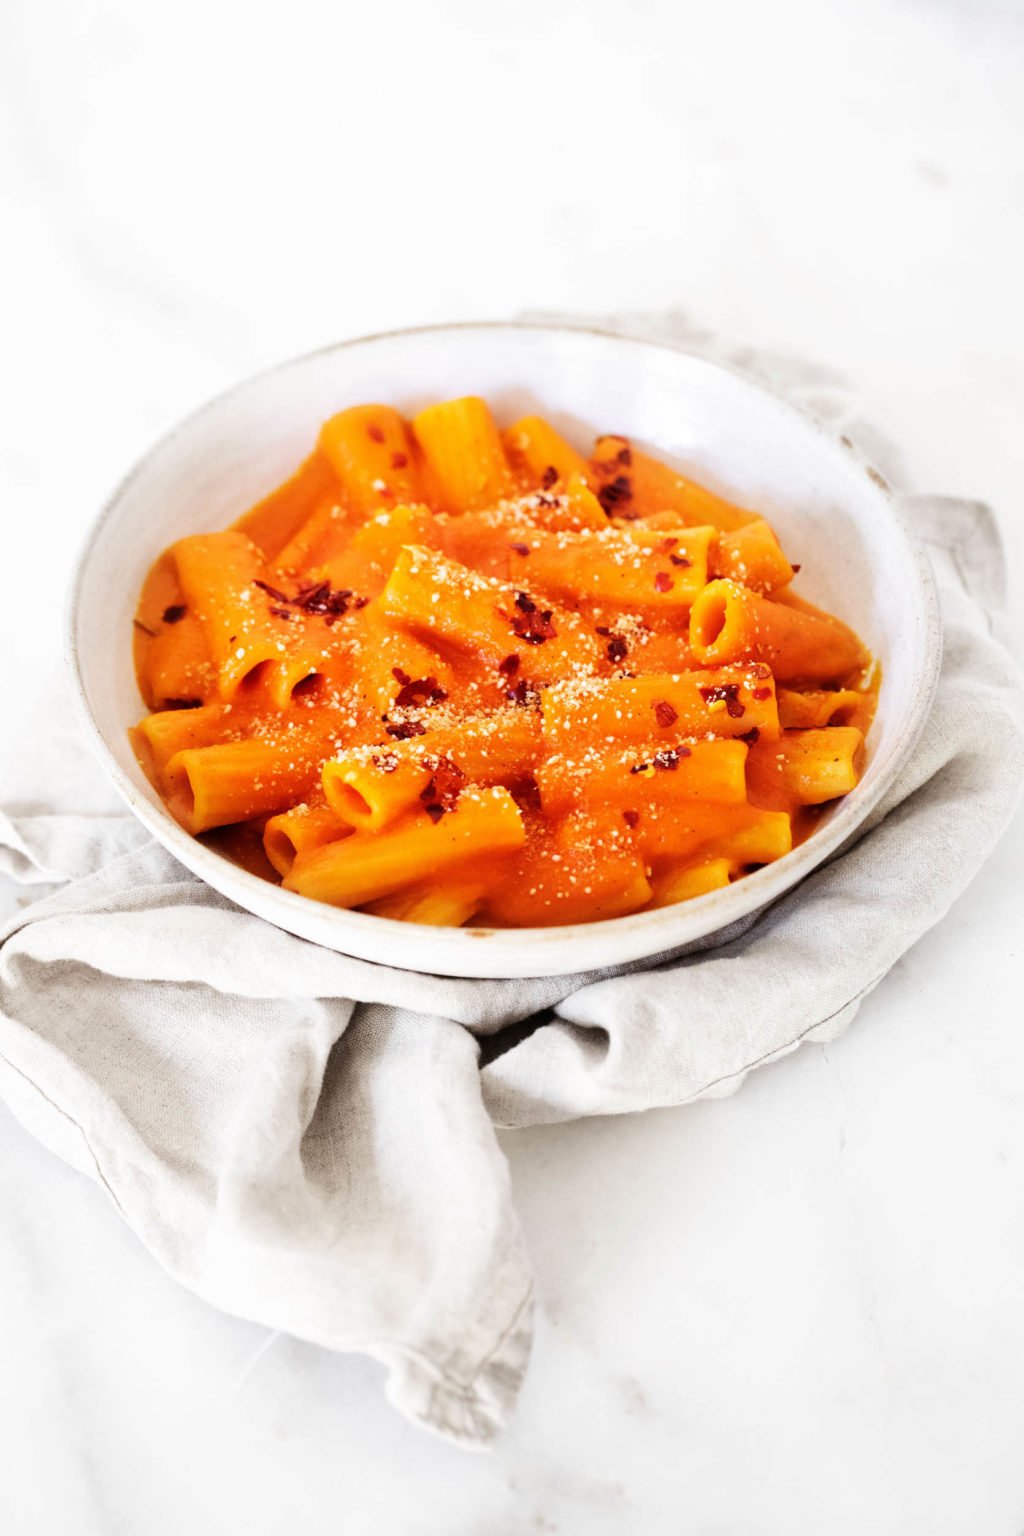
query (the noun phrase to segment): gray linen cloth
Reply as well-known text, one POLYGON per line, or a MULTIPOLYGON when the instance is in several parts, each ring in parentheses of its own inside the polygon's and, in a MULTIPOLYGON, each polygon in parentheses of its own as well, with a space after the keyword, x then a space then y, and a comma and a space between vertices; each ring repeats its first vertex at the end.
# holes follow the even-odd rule
MULTIPOLYGON (((389 1398, 407 1416, 465 1445, 487 1446, 510 1414, 530 1351, 532 1302, 531 1271, 494 1129, 672 1105, 735 1090, 748 1072, 811 1039, 833 1039, 898 958, 949 909, 990 852, 1016 803, 1024 760, 1021 679, 993 632, 1004 581, 998 531, 984 505, 912 496, 905 506, 936 560, 945 620, 945 657, 935 709, 911 762, 857 838, 799 886, 756 917, 678 954, 608 972, 541 980, 470 981, 409 974, 331 953, 267 925, 205 887, 151 840, 107 790, 61 698, 45 717, 59 727, 18 733, 19 761, 0 760, 0 872, 61 888, 22 910, 0 935, 0 1093, 38 1139, 101 1183, 138 1237, 171 1274, 217 1307, 338 1350, 364 1350, 387 1365, 389 1398)), ((891 476, 899 471, 885 445, 860 424, 840 383, 794 363, 733 353, 671 318, 639 326, 750 371, 867 448, 891 476)))

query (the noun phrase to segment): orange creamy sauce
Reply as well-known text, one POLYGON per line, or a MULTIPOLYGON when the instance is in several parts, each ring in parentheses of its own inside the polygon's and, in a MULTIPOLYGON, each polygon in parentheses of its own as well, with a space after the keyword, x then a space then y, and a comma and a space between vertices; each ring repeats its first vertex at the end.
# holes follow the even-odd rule
POLYGON ((179 822, 251 870, 314 898, 417 922, 522 926, 594 921, 703 894, 781 856, 812 831, 821 808, 856 784, 877 696, 878 669, 852 630, 792 594, 795 571, 768 524, 755 511, 733 506, 619 436, 603 436, 586 459, 537 417, 499 432, 482 400, 432 406, 408 423, 388 406, 355 407, 326 422, 313 453, 290 480, 223 532, 181 540, 155 562, 139 599, 134 638, 137 679, 150 714, 132 733, 139 761, 179 822))

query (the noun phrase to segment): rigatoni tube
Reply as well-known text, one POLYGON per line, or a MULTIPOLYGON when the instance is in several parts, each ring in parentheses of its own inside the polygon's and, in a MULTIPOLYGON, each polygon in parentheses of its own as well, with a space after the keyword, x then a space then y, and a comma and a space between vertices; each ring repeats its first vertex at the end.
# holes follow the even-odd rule
POLYGON ((747 660, 758 661, 769 665, 778 681, 839 682, 864 666, 868 656, 855 634, 841 622, 768 599, 729 579, 711 581, 697 598, 690 612, 690 646, 697 661, 706 666, 724 665, 747 660))
POLYGON ((752 798, 764 805, 776 806, 821 804, 851 792, 859 781, 864 752, 864 741, 860 730, 854 727, 833 726, 826 729, 811 729, 786 732, 780 740, 753 747, 748 755, 747 780, 752 798))
POLYGON ((477 397, 466 397, 429 406, 413 417, 413 430, 421 451, 439 489, 443 505, 453 511, 465 511, 489 505, 500 499, 511 486, 511 478, 501 439, 486 402, 477 397))
POLYGON ((452 808, 435 819, 424 809, 382 832, 357 832, 351 837, 298 856, 284 886, 303 895, 343 907, 358 907, 441 875, 482 854, 499 855, 520 847, 525 839, 525 829, 518 808, 506 789, 465 790, 452 808))
POLYGON ((277 873, 283 877, 289 873, 298 854, 352 834, 352 827, 328 807, 310 805, 303 803, 270 818, 265 827, 263 841, 267 857, 277 873))

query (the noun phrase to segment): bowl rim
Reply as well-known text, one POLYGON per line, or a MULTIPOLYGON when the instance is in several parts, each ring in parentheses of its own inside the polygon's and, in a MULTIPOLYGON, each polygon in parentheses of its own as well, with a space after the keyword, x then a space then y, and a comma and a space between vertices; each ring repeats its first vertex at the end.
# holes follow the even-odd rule
POLYGON ((871 490, 903 541, 914 572, 923 625, 910 692, 912 707, 900 724, 900 735, 887 763, 866 790, 863 783, 840 801, 826 824, 788 854, 733 883, 684 902, 592 922, 524 928, 430 928, 438 953, 430 974, 494 979, 570 975, 667 955, 701 941, 771 904, 821 865, 856 832, 884 796, 919 741, 933 703, 942 661, 942 625, 934 574, 921 540, 907 521, 888 482, 858 447, 834 436, 822 422, 739 369, 682 346, 584 322, 512 319, 441 322, 383 330, 332 342, 279 361, 229 384, 177 421, 144 449, 118 481, 86 528, 75 557, 64 610, 64 658, 76 713, 94 752, 114 787, 138 819, 183 865, 238 906, 306 939, 310 923, 340 922, 337 945, 311 940, 369 964, 381 963, 412 972, 426 970, 392 957, 383 963, 367 958, 355 936, 361 929, 382 939, 368 947, 401 951, 401 940, 409 940, 408 923, 321 903, 265 881, 193 838, 162 805, 151 804, 116 758, 89 705, 77 636, 83 589, 96 543, 124 495, 153 457, 238 392, 326 356, 383 341, 456 332, 534 332, 556 338, 582 334, 627 347, 683 356, 729 377, 855 461, 871 481, 871 490), (582 947, 602 949, 607 943, 610 953, 602 965, 558 955, 582 947), (700 932, 673 936, 683 916, 700 932), (495 968, 481 964, 485 953, 495 968))

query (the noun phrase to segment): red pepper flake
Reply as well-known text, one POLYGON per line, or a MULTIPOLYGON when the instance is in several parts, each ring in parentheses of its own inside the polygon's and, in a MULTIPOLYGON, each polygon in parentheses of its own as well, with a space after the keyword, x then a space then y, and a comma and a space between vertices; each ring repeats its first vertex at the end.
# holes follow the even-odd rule
POLYGON ((537 779, 532 775, 525 775, 515 780, 508 785, 509 793, 522 811, 540 812, 542 808, 541 794, 537 779))
POLYGON ((628 648, 624 639, 620 636, 616 636, 609 640, 605 651, 610 662, 617 663, 621 661, 626 657, 628 648))
POLYGON ((668 701, 660 700, 654 702, 652 706, 658 726, 663 729, 669 729, 678 719, 678 713, 668 701))
POLYGON ((508 547, 513 551, 523 557, 527 557, 530 552, 529 545, 519 542, 511 542, 508 547))
POLYGON ((144 623, 140 619, 136 618, 132 621, 135 627, 149 636, 155 638, 157 632, 144 623))
POLYGON ((451 759, 442 756, 438 760, 427 786, 421 791, 420 798, 427 813, 436 823, 446 811, 453 810, 466 778, 465 774, 451 759))
MULTIPOLYGON (((526 678, 521 678, 506 690, 505 697, 509 702, 518 706, 526 705, 529 701, 530 688, 526 678)), ((498 669, 500 674, 506 679, 510 681, 520 669, 520 657, 513 653, 506 657, 500 664, 498 669)))
POLYGON ((657 548, 659 552, 667 554, 671 552, 679 542, 677 536, 666 536, 659 544, 657 548))
POLYGON ((378 443, 383 443, 385 440, 385 434, 381 427, 375 423, 370 423, 367 427, 367 434, 370 439, 378 443))
POLYGON ((269 611, 272 615, 285 620, 290 621, 297 619, 298 615, 287 609, 271 606, 269 611))
POLYGON ((544 490, 549 490, 554 486, 559 477, 556 467, 552 465, 548 465, 545 469, 541 478, 541 483, 544 490))
POLYGON ((392 454, 391 463, 392 467, 398 469, 406 467, 408 463, 408 455, 400 450, 392 454))
POLYGON ((801 564, 797 563, 792 563, 791 568, 794 574, 799 573, 802 568, 801 564))
POLYGON ((420 735, 425 734, 426 727, 419 721, 410 721, 394 724, 386 724, 386 730, 388 735, 397 740, 403 740, 420 735))
POLYGON ((617 456, 617 462, 627 467, 632 466, 632 455, 631 448, 628 443, 619 452, 617 456))
POLYGON ((662 771, 675 771, 682 759, 691 755, 691 749, 684 746, 672 749, 662 749, 655 753, 649 763, 645 761, 631 767, 629 771, 632 776, 646 773, 651 768, 662 771))
POLYGON ((721 701, 725 702, 726 712, 730 718, 741 718, 745 712, 745 708, 739 698, 740 686, 736 683, 725 684, 703 687, 699 687, 698 691, 705 703, 709 705, 721 701))
POLYGON ((332 589, 329 582, 324 581, 301 588, 291 603, 306 613, 323 616, 329 626, 348 609, 349 600, 354 596, 351 589, 332 589))
POLYGON ((293 600, 294 604, 311 613, 325 613, 344 612, 349 598, 353 595, 351 589, 332 589, 329 582, 325 581, 301 588, 293 600))
POLYGON ((164 623, 173 625, 181 621, 186 616, 187 610, 185 604, 174 604, 167 607, 164 611, 162 617, 164 623))
POLYGON ((678 567, 683 567, 687 568, 691 567, 693 563, 691 559, 683 555, 679 555, 674 553, 670 553, 669 558, 672 564, 678 567))
POLYGON ((606 625, 595 626, 595 632, 601 636, 609 636, 613 633, 610 627, 606 625))
POLYGON ((632 498, 633 493, 631 479, 625 475, 617 475, 614 479, 602 486, 597 493, 597 497, 606 515, 611 516, 620 509, 623 504, 629 502, 632 498))
POLYGON ((640 818, 639 812, 632 809, 627 809, 622 812, 623 819, 630 828, 634 828, 638 825, 640 818))
POLYGON ((518 592, 515 599, 515 606, 519 610, 511 619, 513 632, 528 644, 536 645, 556 636, 557 632, 552 622, 552 610, 539 611, 536 604, 526 593, 518 592))
POLYGON ((254 579, 254 585, 261 589, 276 601, 280 603, 288 603, 291 601, 285 593, 263 581, 259 579, 254 579))
POLYGON ((163 708, 169 710, 185 710, 199 708, 202 704, 202 700, 197 698, 168 698, 163 701, 163 708))
POLYGON ((770 698, 772 695, 772 691, 770 687, 760 687, 752 691, 752 699, 760 702, 770 698))
MULTIPOLYGON (((288 597, 285 593, 261 580, 254 578, 254 584, 269 595, 276 604, 287 605, 306 613, 323 616, 329 627, 336 619, 346 613, 350 605, 354 608, 362 608, 369 599, 355 598, 351 589, 332 589, 329 582, 314 583, 301 588, 295 597, 288 597)), ((275 607, 270 610, 280 617, 286 616, 275 607)))
POLYGON ((673 589, 674 583, 670 575, 666 572, 659 571, 655 574, 654 581, 654 586, 657 591, 661 593, 666 593, 673 589))
POLYGON ((411 676, 400 667, 397 666, 392 668, 392 676, 402 685, 406 685, 412 681, 411 676))
POLYGON ((738 739, 751 745, 755 744, 758 741, 760 734, 759 728, 755 726, 749 731, 739 736, 738 739))
POLYGON ((402 708, 420 708, 434 705, 442 702, 448 697, 447 690, 440 686, 435 676, 431 675, 425 678, 414 680, 406 678, 395 698, 395 706, 402 708))

